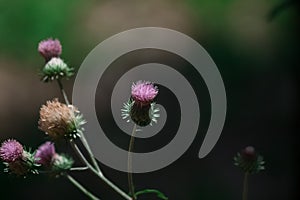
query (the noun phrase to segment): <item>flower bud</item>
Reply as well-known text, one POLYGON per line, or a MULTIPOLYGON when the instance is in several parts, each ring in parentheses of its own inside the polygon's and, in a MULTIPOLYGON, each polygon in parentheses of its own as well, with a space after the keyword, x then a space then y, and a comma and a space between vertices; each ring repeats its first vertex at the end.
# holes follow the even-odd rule
POLYGON ((68 170, 71 169, 72 165, 73 165, 74 161, 73 159, 63 154, 59 155, 60 154, 56 154, 53 159, 52 170, 56 175, 63 173, 68 170))
POLYGON ((49 61, 47 62, 42 71, 43 76, 42 80, 45 82, 47 82, 63 78, 70 78, 74 73, 74 69, 68 66, 62 59, 54 57, 49 61))
POLYGON ((248 146, 245 148, 239 153, 234 157, 234 164, 239 167, 246 173, 246 172, 251 174, 256 173, 257 173, 260 171, 265 169, 264 165, 265 163, 262 156, 256 153, 255 148, 251 146, 248 146))

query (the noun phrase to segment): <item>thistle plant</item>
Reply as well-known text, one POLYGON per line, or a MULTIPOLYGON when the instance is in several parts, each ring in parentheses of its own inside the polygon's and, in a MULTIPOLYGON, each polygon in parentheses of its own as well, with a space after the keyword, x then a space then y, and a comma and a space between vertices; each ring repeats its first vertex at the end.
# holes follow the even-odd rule
POLYGON ((134 125, 129 147, 128 162, 128 167, 129 195, 125 192, 104 175, 85 137, 85 131, 83 127, 86 122, 83 116, 80 112, 69 100, 63 86, 62 80, 67 79, 74 75, 74 68, 67 65, 60 57, 62 50, 62 46, 59 40, 50 38, 40 42, 38 46, 38 51, 45 61, 45 65, 41 70, 42 81, 46 83, 57 81, 59 89, 63 97, 64 102, 59 101, 56 97, 41 106, 39 114, 38 128, 46 135, 47 141, 40 145, 35 151, 27 150, 21 143, 14 139, 5 140, 1 145, 0 150, 0 158, 6 167, 5 172, 11 173, 21 177, 25 177, 32 175, 45 174, 55 178, 65 177, 88 197, 94 200, 100 199, 93 194, 73 177, 70 172, 89 170, 98 178, 110 187, 124 199, 129 200, 136 200, 138 195, 149 193, 156 193, 159 198, 163 199, 167 199, 159 190, 149 189, 135 193, 133 183, 131 169, 131 155, 130 153, 133 149, 134 141, 137 125, 143 127, 143 126, 152 125, 152 122, 157 122, 157 118, 159 117, 158 110, 155 106, 154 99, 158 93, 157 87, 152 83, 144 81, 139 81, 132 85, 131 97, 122 110, 122 116, 124 119, 129 118, 134 122, 134 125), (72 148, 76 155, 81 160, 80 167, 74 167, 74 160, 71 156, 64 153, 57 153, 55 147, 56 143, 64 139, 72 148), (87 152, 87 156, 82 152, 83 148, 87 152), (78 143, 82 143, 82 148, 79 148, 78 143))
MULTIPOLYGON (((129 193, 125 192, 104 175, 85 137, 85 131, 83 126, 87 123, 77 107, 70 102, 63 86, 62 80, 70 78, 74 75, 74 68, 67 65, 60 57, 62 51, 62 47, 59 40, 50 38, 40 42, 38 46, 38 51, 45 60, 45 64, 41 71, 41 80, 46 83, 57 82, 64 102, 61 102, 57 97, 47 101, 40 109, 40 117, 38 123, 38 127, 47 137, 47 141, 42 144, 34 151, 29 148, 27 148, 15 139, 8 139, 3 142, 0 147, 0 158, 5 166, 5 172, 21 177, 26 177, 33 175, 45 174, 54 178, 65 177, 88 197, 94 200, 100 199, 93 194, 84 186, 77 181, 70 172, 82 171, 89 170, 99 179, 110 187, 125 200, 137 200, 140 195, 152 193, 156 194, 158 198, 165 200, 169 199, 163 193, 156 189, 145 189, 138 191, 135 190, 133 178, 132 158, 137 130, 141 130, 147 126, 151 126, 158 121, 159 116, 159 110, 156 106, 155 100, 159 92, 158 88, 154 83, 147 81, 137 81, 132 84, 130 97, 121 110, 121 117, 129 123, 133 123, 133 127, 129 143, 127 164, 128 170, 128 187, 129 193), (74 162, 75 159, 63 152, 56 152, 55 144, 64 139, 72 148, 75 154, 81 161, 80 165, 74 162), (78 145, 78 142, 82 144, 81 149, 78 145), (87 152, 87 155, 81 152, 84 150, 87 152)), ((234 164, 243 170, 244 174, 243 195, 243 200, 247 200, 248 186, 248 176, 265 169, 263 157, 257 153, 252 145, 245 148, 234 157, 234 164)))
POLYGON ((148 81, 138 81, 132 84, 131 91, 131 96, 128 101, 124 105, 122 110, 121 108, 121 114, 123 119, 127 120, 128 123, 132 120, 133 124, 134 123, 130 139, 129 147, 128 152, 128 179, 129 191, 131 195, 133 200, 136 200, 138 196, 143 194, 150 193, 155 193, 161 199, 169 199, 165 195, 158 190, 154 189, 145 189, 141 191, 135 192, 132 173, 132 154, 134 147, 135 136, 137 131, 138 126, 141 128, 150 125, 154 122, 156 123, 159 116, 159 110, 156 106, 154 101, 158 93, 158 88, 152 83, 148 81))
POLYGON ((261 171, 265 169, 265 165, 264 167, 265 162, 262 156, 258 154, 255 150, 255 148, 251 146, 246 146, 242 151, 237 153, 237 154, 234 158, 234 163, 235 165, 243 170, 244 174, 243 190, 242 197, 243 200, 247 200, 248 196, 248 176, 251 174, 259 173, 261 171))

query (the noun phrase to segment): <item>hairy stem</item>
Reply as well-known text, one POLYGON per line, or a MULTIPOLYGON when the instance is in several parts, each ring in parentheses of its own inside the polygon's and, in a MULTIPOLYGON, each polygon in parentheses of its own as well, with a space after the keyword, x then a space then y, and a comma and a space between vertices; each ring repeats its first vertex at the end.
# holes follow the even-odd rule
POLYGON ((132 170, 132 151, 133 151, 135 135, 137 126, 138 125, 134 124, 130 140, 128 154, 128 181, 129 191, 132 196, 132 199, 135 200, 136 200, 136 195, 135 195, 133 179, 132 170))
POLYGON ((243 184, 243 194, 242 198, 243 200, 247 200, 248 190, 248 172, 245 172, 243 184))
POLYGON ((71 183, 72 183, 86 195, 89 197, 91 198, 89 199, 96 200, 100 200, 99 198, 95 196, 86 189, 77 181, 71 176, 67 174, 66 176, 71 183))

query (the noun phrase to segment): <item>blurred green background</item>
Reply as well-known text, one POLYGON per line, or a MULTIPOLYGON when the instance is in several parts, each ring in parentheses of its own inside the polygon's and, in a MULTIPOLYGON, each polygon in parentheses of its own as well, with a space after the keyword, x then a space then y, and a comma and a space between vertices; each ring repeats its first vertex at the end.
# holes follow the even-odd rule
MULTIPOLYGON (((222 199, 226 200, 241 199, 242 181, 242 172, 233 165, 232 156, 246 145, 254 145, 265 157, 267 170, 250 178, 249 199, 298 199, 297 192, 299 176, 297 161, 299 154, 297 150, 297 139, 299 119, 299 5, 298 1, 276 0, 130 0, 106 0, 101 1, 65 0, 40 1, 36 0, 20 0, 14 1, 0 0, 0 141, 10 138, 16 138, 24 144, 35 148, 44 141, 44 136, 37 128, 38 114, 39 108, 45 101, 54 97, 61 97, 56 84, 45 84, 40 82, 38 74, 44 62, 37 52, 37 45, 40 40, 51 37, 60 39, 63 46, 62 56, 69 65, 78 68, 85 57, 97 44, 110 36, 125 30, 138 27, 153 26, 169 28, 185 33, 200 43, 209 53, 219 68, 226 87, 228 102, 228 116, 221 138, 214 149, 206 158, 199 160, 197 154, 204 135, 198 136, 190 149, 175 163, 159 171, 135 176, 137 190, 148 186, 158 188, 173 200, 222 199)), ((44 176, 30 177, 22 180, 0 172, 0 199, 86 199, 83 195, 65 179, 51 179, 44 176)), ((82 182, 86 184, 103 199, 117 200, 121 198, 102 183, 94 179, 90 174, 83 173, 76 176, 82 182)), ((103 166, 105 174, 127 191, 127 175, 103 166)), ((66 83, 66 89, 71 97, 73 79, 66 83)), ((150 196, 140 199, 156 199, 150 196)))

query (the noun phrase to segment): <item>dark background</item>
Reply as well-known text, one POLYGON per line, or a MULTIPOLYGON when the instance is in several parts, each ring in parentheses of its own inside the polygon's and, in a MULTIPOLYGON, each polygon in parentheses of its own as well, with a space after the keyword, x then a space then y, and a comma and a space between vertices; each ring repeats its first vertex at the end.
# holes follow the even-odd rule
MULTIPOLYGON (((161 56, 161 52, 134 52, 126 58, 121 58, 114 64, 132 67, 137 62, 152 58, 160 60, 176 68, 190 80, 197 92, 197 96, 202 107, 200 130, 193 144, 183 156, 171 165, 158 171, 134 176, 137 191, 144 188, 156 188, 162 191, 172 200, 220 199, 228 200, 241 199, 243 173, 233 165, 233 156, 245 146, 252 145, 263 155, 266 161, 266 170, 249 178, 249 199, 263 200, 268 199, 298 199, 299 166, 297 164, 299 154, 298 146, 299 103, 299 5, 298 1, 270 0, 184 0, 123 1, 119 0, 103 1, 64 0, 40 1, 36 0, 18 1, 0 0, 0 141, 10 138, 17 138, 22 144, 36 148, 45 141, 44 135, 37 127, 39 107, 47 100, 57 97, 62 99, 56 83, 46 84, 40 82, 38 74, 43 66, 43 59, 37 54, 37 45, 40 40, 50 37, 59 38, 63 46, 63 57, 67 63, 77 69, 90 51, 100 42, 112 35, 128 29, 147 26, 155 26, 169 28, 185 33, 200 43, 209 53, 217 65, 223 78, 227 93, 228 107, 226 123, 220 139, 210 154, 202 160, 197 157, 207 126, 210 114, 209 107, 209 99, 205 86, 200 77, 195 77, 187 64, 172 55, 161 56)), ((86 199, 84 195, 64 178, 52 179, 43 175, 18 178, 0 172, 0 199, 86 199)), ((83 172, 74 175, 81 182, 85 184, 102 199, 116 200, 121 198, 108 187, 93 177, 90 173, 83 172)), ((162 131, 157 138, 148 142, 137 140, 136 151, 141 151, 163 146, 172 137, 172 133, 166 135, 162 131)), ((127 192, 127 175, 101 165, 105 174, 127 192)), ((107 117, 107 126, 114 134, 110 136, 111 140, 122 147, 127 149, 128 138, 116 131, 113 122, 107 117)), ((167 90, 157 100, 165 106, 174 107, 168 111, 175 113, 179 108, 172 96, 167 90)), ((69 81, 64 81, 69 97, 72 91, 73 78, 69 81)), ((102 89, 98 87, 97 98, 101 99, 102 89)), ((156 199, 153 195, 139 199, 156 199)), ((176 121, 176 114, 173 118, 168 118, 171 122, 176 121)), ((69 151, 63 147, 61 143, 59 149, 69 151)), ((113 78, 113 74, 108 74, 108 79, 113 78)), ((168 130, 177 129, 171 126, 168 130)))

